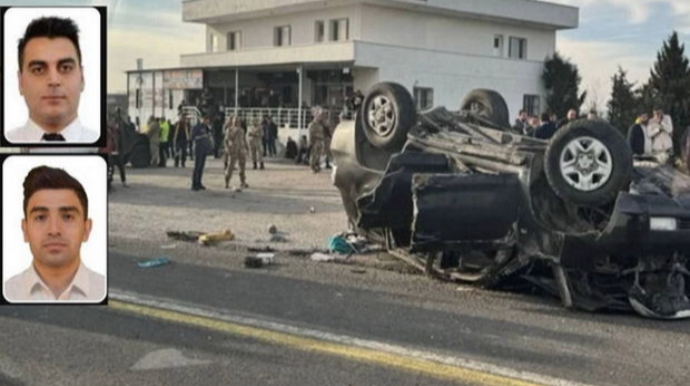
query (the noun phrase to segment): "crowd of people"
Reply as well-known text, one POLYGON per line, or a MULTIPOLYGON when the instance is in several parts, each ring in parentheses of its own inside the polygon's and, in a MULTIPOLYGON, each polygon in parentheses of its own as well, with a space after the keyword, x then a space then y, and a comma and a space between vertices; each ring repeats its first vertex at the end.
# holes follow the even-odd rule
MULTIPOLYGON (((667 163, 673 155, 673 122, 670 116, 664 113, 663 109, 658 108, 653 111, 651 119, 647 113, 641 113, 627 132, 627 138, 634 155, 653 157, 661 163, 667 163)), ((548 140, 562 127, 573 121, 581 118, 575 109, 571 109, 563 119, 558 120, 555 116, 545 113, 538 116, 529 116, 525 110, 521 110, 512 128, 516 133, 541 139, 548 140)), ((585 118, 589 120, 600 120, 596 111, 590 111, 585 118)), ((683 150, 682 159, 687 159, 688 142, 680 146, 683 150)), ((690 141, 687 134, 683 138, 684 142, 690 141)))
MULTIPOLYGON (((265 157, 277 157, 278 127, 271 116, 255 117, 246 122, 235 115, 230 116, 220 124, 209 117, 203 117, 195 126, 186 114, 181 114, 179 120, 174 123, 163 117, 150 117, 139 131, 130 119, 112 115, 108 120, 108 135, 107 148, 102 150, 109 155, 108 181, 110 186, 114 178, 115 169, 118 169, 123 186, 128 186, 126 181, 124 126, 131 133, 141 133, 148 138, 150 157, 149 167, 166 167, 168 159, 173 159, 175 168, 186 168, 187 159, 195 160, 192 174, 191 189, 195 191, 206 190, 202 181, 207 156, 223 157, 225 182, 225 188, 230 188, 233 174, 237 169, 239 177, 239 184, 231 189, 238 191, 248 188, 246 172, 247 163, 251 161, 254 170, 265 170, 265 157)), ((315 112, 315 117, 308 127, 308 135, 303 135, 298 144, 288 136, 284 156, 299 164, 305 163, 310 165, 312 171, 316 173, 320 171, 322 158, 326 160, 326 168, 330 168, 331 157, 330 150, 330 141, 333 125, 328 125, 326 112, 320 109, 315 112)))
MULTIPOLYGON (((249 188, 245 171, 247 162, 250 158, 254 169, 265 170, 264 157, 277 157, 278 128, 271 116, 255 117, 246 122, 233 114, 223 122, 221 114, 214 118, 205 117, 193 127, 190 119, 182 112, 177 123, 164 118, 151 117, 141 131, 148 136, 151 156, 150 165, 156 167, 165 167, 168 159, 173 158, 175 167, 186 167, 187 158, 195 160, 191 189, 197 191, 206 189, 202 182, 206 156, 223 157, 225 172, 225 187, 229 189, 234 170, 238 168, 240 183, 232 189, 239 190, 249 188)), ((327 110, 316 108, 313 112, 314 119, 308 126, 306 135, 301 135, 297 142, 288 136, 283 155, 297 164, 308 164, 313 173, 320 173, 323 159, 328 170, 332 159, 330 143, 337 122, 327 110)), ((671 117, 665 114, 662 109, 656 108, 651 119, 647 113, 640 114, 628 131, 628 140, 634 155, 655 157, 660 163, 667 163, 673 155, 673 123, 671 117)), ((575 109, 570 109, 562 120, 547 113, 531 116, 521 109, 511 129, 516 133, 549 141, 558 130, 575 120, 582 119, 575 109)), ((123 144, 120 126, 128 126, 129 131, 136 131, 136 126, 128 118, 124 120, 110 119, 108 125, 109 183, 113 180, 114 168, 118 168, 123 186, 127 186, 124 164, 123 144)), ((690 137, 686 130, 681 147, 683 152, 681 156, 690 169, 690 137)), ((351 99, 354 109, 358 109, 362 98, 355 94, 351 99)), ((595 111, 590 111, 585 117, 589 120, 600 120, 595 111)))

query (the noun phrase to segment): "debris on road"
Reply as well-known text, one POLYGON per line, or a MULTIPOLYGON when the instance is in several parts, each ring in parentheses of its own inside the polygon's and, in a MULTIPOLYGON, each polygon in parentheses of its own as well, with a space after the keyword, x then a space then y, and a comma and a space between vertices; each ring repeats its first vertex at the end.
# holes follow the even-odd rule
POLYGON ((310 259, 311 261, 320 262, 344 262, 348 260, 349 256, 345 256, 323 253, 319 252, 315 252, 310 255, 310 259))
POLYGON ((336 260, 335 256, 327 254, 316 252, 311 255, 310 258, 312 261, 321 262, 330 262, 336 260))
POLYGON ((205 234, 204 232, 194 231, 167 231, 166 233, 168 237, 176 240, 190 242, 198 242, 199 237, 205 234))
POLYGON ((250 252, 274 252, 275 250, 274 248, 267 246, 263 247, 249 247, 246 249, 250 252))
POLYGON ((278 230, 275 224, 269 224, 267 228, 268 233, 272 235, 276 234, 278 230))
POLYGON ((275 254, 273 253, 259 253, 255 256, 257 257, 263 261, 266 265, 269 265, 274 263, 275 254))
POLYGON ((309 210, 311 214, 312 213, 315 213, 316 210, 315 209, 312 205, 309 210))
POLYGON ((176 243, 172 243, 174 244, 161 245, 160 249, 173 249, 177 248, 177 244, 176 243))
POLYGON ((137 265, 141 268, 150 268, 157 267, 169 264, 171 262, 169 258, 164 256, 163 256, 155 258, 146 260, 138 262, 137 265))
POLYGON ((274 234, 270 237, 269 242, 288 242, 288 240, 284 235, 283 233, 278 233, 274 234))
POLYGON ((198 243, 202 245, 207 246, 218 243, 224 241, 229 241, 234 240, 235 236, 228 228, 222 232, 216 233, 209 233, 201 235, 198 239, 198 243))
POLYGON ((272 265, 274 262, 275 253, 259 253, 255 256, 247 256, 244 261, 245 267, 250 268, 261 268, 268 265, 272 265))

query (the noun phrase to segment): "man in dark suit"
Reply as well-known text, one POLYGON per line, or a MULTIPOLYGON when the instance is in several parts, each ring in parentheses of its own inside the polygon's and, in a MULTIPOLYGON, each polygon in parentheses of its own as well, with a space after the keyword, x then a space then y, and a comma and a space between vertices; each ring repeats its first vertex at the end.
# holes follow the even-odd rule
POLYGON ((539 127, 538 126, 534 132, 535 138, 541 139, 548 140, 554 135, 557 129, 555 123, 551 122, 550 117, 548 113, 542 113, 540 119, 541 123, 539 127))
POLYGON ((651 152, 651 140, 648 135, 647 130, 647 126, 649 119, 647 113, 643 113, 638 116, 636 123, 629 128, 627 136, 628 142, 634 155, 642 155, 651 152))

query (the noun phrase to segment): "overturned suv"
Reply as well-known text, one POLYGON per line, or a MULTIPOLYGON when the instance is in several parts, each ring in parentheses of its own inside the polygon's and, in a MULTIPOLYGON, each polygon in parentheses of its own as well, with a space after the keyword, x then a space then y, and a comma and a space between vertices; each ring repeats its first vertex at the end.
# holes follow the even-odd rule
POLYGON ((559 296, 565 306, 589 310, 633 310, 646 317, 671 319, 690 317, 689 286, 685 283, 690 274, 690 178, 671 167, 633 158, 630 148, 620 132, 603 121, 576 120, 558 130, 549 142, 510 132, 506 103, 498 93, 488 90, 474 90, 466 97, 457 113, 440 108, 418 114, 408 90, 395 83, 379 83, 369 91, 355 120, 341 122, 334 134, 331 148, 337 164, 333 177, 352 225, 357 232, 384 244, 393 253, 438 277, 474 283, 489 288, 526 285, 539 287, 559 296))

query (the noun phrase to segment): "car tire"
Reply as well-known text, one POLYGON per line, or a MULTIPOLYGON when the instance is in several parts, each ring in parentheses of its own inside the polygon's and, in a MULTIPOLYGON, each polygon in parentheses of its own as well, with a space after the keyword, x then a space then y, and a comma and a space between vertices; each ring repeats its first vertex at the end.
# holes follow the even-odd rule
POLYGON ((461 104, 461 109, 473 112, 478 115, 485 118, 498 125, 505 128, 510 128, 509 117, 509 113, 507 105, 503 97, 496 91, 485 89, 475 89, 466 95, 461 104))
POLYGON ((552 138, 545 153, 544 168, 547 179, 554 192, 565 201, 581 206, 595 206, 607 204, 615 199, 620 191, 627 188, 631 179, 633 167, 632 152, 626 140, 619 131, 603 121, 591 120, 577 120, 559 129, 552 138))
POLYGON ((390 151, 396 152, 401 150, 407 139, 407 133, 417 120, 417 114, 412 96, 402 85, 390 82, 383 82, 375 85, 369 90, 363 102, 360 113, 362 125, 366 136, 369 142, 376 147, 390 151))
POLYGON ((133 168, 144 168, 149 166, 151 161, 150 150, 149 146, 145 144, 137 144, 132 150, 129 156, 129 160, 133 168))

